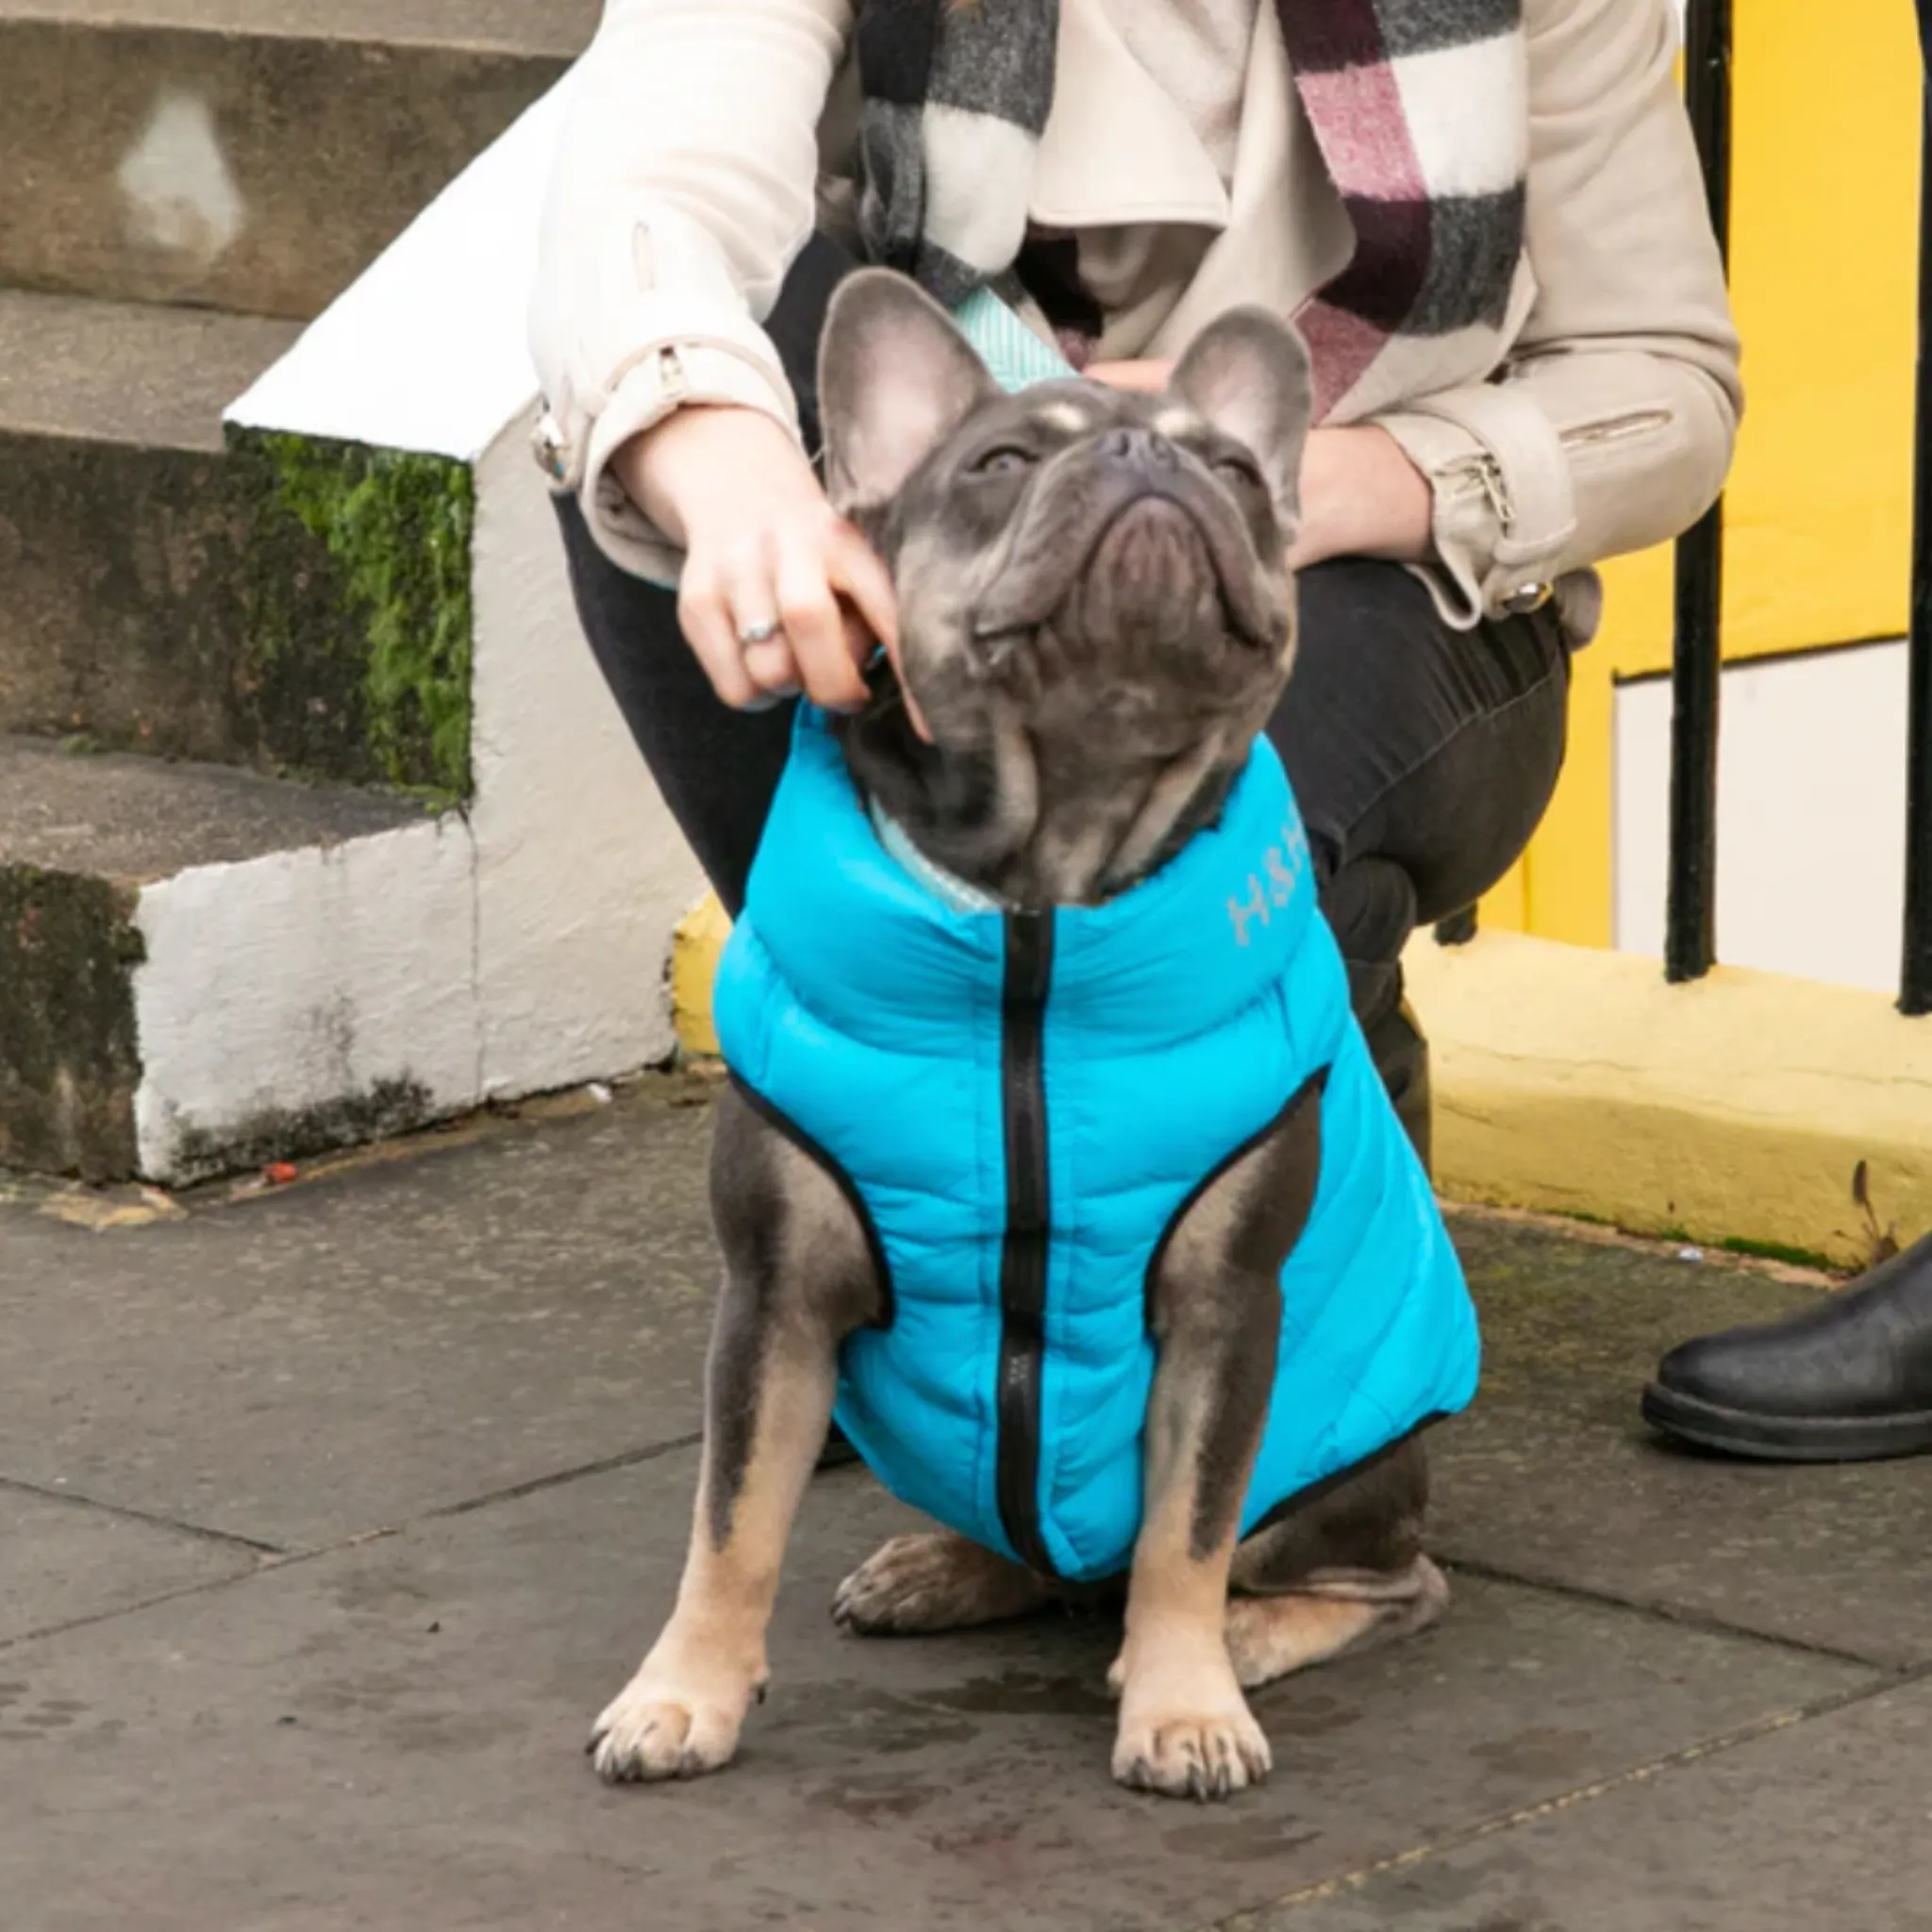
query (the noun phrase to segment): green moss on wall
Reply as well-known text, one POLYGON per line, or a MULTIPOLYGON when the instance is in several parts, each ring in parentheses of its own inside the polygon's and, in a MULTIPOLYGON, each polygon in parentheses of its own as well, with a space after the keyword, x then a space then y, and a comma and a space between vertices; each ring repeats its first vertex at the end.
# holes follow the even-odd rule
POLYGON ((233 432, 229 456, 252 508, 244 599, 246 643, 242 695, 272 755, 290 768, 416 791, 441 806, 469 796, 473 644, 471 552, 475 515, 474 481, 468 466, 450 459, 281 434, 233 432))

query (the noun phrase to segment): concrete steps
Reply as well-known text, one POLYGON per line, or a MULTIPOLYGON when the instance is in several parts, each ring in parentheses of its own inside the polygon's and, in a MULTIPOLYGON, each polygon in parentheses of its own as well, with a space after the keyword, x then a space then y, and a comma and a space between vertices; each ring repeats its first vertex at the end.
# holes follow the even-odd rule
POLYGON ((578 635, 546 488, 528 453, 536 390, 524 341, 542 182, 564 98, 551 87, 593 31, 600 0, 0 0, 0 1166, 177 1184, 392 1133, 492 1103, 659 1064, 675 1048, 664 980, 673 927, 696 894, 695 872, 578 635))
POLYGON ((0 66, 8 96, 0 125, 0 285, 118 300, 185 304, 301 320, 313 316, 359 272, 458 171, 558 77, 595 30, 599 0, 0 0, 0 66))
POLYGON ((240 594, 243 532, 224 458, 221 413, 226 403, 291 344, 298 328, 286 323, 0 291, 0 732, 80 737, 104 746, 222 761, 246 761, 262 749, 260 723, 247 716, 240 594))
MULTIPOLYGON (((378 458, 309 447, 295 473, 269 441, 223 434, 222 409, 297 340, 298 325, 163 307, 0 291, 0 732, 80 739, 96 747, 228 763, 340 782, 412 786, 456 797, 468 791, 463 747, 431 743, 435 726, 414 691, 398 706, 372 696, 372 640, 325 512, 378 458)), ((399 517, 452 516, 455 542, 467 547, 466 507, 444 499, 444 467, 432 458, 379 458, 408 497, 399 517)))
MULTIPOLYGON (((375 678, 375 624, 335 550, 341 508, 354 485, 379 542, 427 553, 418 504, 460 513, 444 576, 468 609, 468 475, 438 458, 308 443, 297 454, 224 427, 224 409, 300 339, 299 323, 0 289, 0 1164, 108 1180, 147 1173, 181 1180, 409 1128, 478 1099, 474 990, 475 850, 461 816, 425 812, 469 793, 468 641, 462 640, 454 744, 433 745, 412 686, 375 678)), ((408 652, 434 617, 422 596, 395 608, 408 652)))
MULTIPOLYGON (((317 790, 233 770, 126 756, 80 754, 25 738, 0 738, 0 1163, 103 1180, 125 1178, 138 1172, 136 1105, 144 1069, 135 978, 148 957, 142 900, 152 888, 205 868, 237 866, 275 854, 335 850, 348 841, 395 831, 422 816, 406 803, 350 790, 317 790)), ((332 1138, 325 1123, 310 1123, 308 1131, 284 1135, 285 1144, 323 1144, 332 1138)), ((405 1094, 392 1093, 391 1127, 413 1124, 405 1094)), ((203 995, 218 1009, 221 989, 208 984, 203 995)))

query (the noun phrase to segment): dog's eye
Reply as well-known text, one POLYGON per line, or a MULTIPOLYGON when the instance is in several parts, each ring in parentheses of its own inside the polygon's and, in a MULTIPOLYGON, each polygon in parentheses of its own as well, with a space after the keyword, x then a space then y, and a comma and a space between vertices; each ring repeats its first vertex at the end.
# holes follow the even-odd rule
POLYGON ((1016 445, 1001 445, 986 453, 972 464, 972 475, 991 476, 1014 474, 1033 466, 1037 459, 1030 452, 1016 445))
POLYGON ((1257 466, 1252 459, 1241 455, 1225 455, 1215 458, 1211 466, 1214 472, 1222 480, 1259 491, 1265 490, 1265 485, 1257 466))

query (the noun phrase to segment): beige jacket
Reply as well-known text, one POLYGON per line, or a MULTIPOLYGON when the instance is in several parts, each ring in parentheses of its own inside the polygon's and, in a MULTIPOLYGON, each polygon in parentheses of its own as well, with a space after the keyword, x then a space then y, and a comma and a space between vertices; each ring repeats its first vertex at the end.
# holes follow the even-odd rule
MULTIPOLYGON (((1714 499, 1727 472, 1740 404, 1737 344, 1694 152, 1672 68, 1678 37, 1674 0, 1525 0, 1531 119, 1525 244, 1500 365, 1491 381, 1420 392, 1375 417, 1431 481, 1436 502, 1433 590, 1451 621, 1466 624, 1558 587, 1569 626, 1581 639, 1596 625, 1595 561, 1676 535, 1714 499)), ((841 225, 857 118, 850 0, 609 0, 602 28, 577 71, 545 216, 531 338, 546 401, 539 452, 559 487, 578 491, 598 542, 636 574, 674 581, 678 558, 607 473, 613 450, 685 401, 745 404, 796 429, 795 407, 761 320, 813 225, 841 225)), ((1132 55, 1108 12, 1124 0, 1064 0, 1056 102, 1038 157, 1030 211, 1039 224, 1107 236, 1130 258, 1133 295, 1109 317, 1104 357, 1171 356, 1223 308, 1258 300, 1287 314, 1346 263, 1351 225, 1300 111, 1273 6, 1258 8, 1231 180, 1224 178, 1185 112, 1132 55)))

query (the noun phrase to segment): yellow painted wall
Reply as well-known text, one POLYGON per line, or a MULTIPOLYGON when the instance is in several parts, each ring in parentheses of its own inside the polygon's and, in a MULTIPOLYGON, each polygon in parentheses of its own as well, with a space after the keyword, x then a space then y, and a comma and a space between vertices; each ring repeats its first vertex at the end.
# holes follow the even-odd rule
MULTIPOLYGON (((1731 268, 1734 305, 1743 344, 1747 410, 1727 500, 1724 648, 1726 658, 1903 632, 1907 613, 1917 252, 1920 61, 1913 9, 1902 0, 1878 0, 1840 13, 1783 0, 1753 0, 1736 10, 1731 268)), ((1576 658, 1570 759, 1556 803, 1524 862, 1484 908, 1485 924, 1599 947, 1610 943, 1613 684, 1616 679, 1669 666, 1672 560, 1665 550, 1614 562, 1606 572, 1607 619, 1603 636, 1576 658)))

